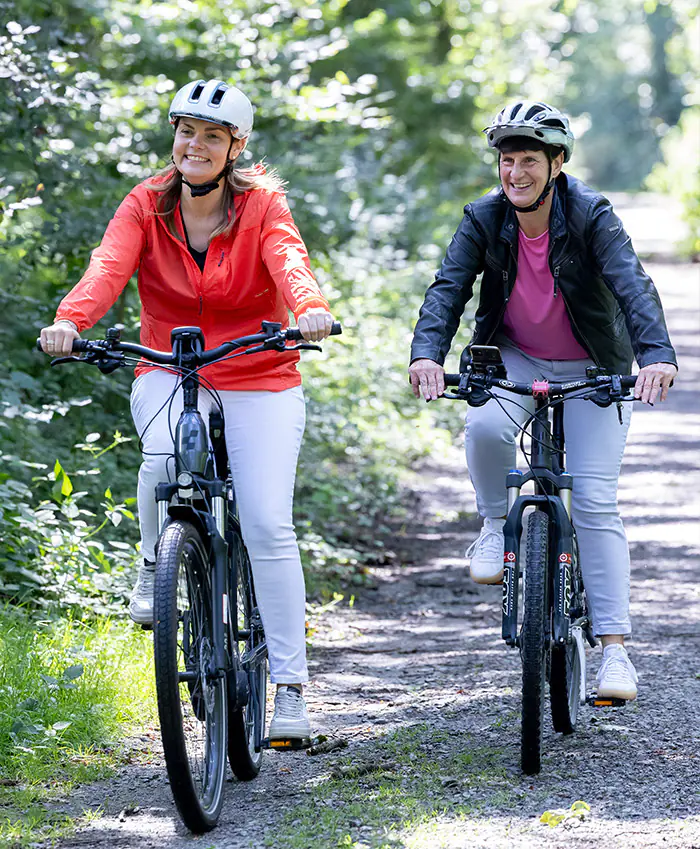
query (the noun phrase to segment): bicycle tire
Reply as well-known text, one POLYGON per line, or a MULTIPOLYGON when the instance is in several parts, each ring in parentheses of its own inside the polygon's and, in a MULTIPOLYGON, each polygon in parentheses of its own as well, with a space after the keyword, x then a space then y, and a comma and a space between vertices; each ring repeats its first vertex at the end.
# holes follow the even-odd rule
POLYGON ((165 761, 171 789, 177 808, 184 823, 194 834, 209 831, 216 825, 222 804, 226 768, 227 696, 224 676, 208 679, 207 672, 212 655, 212 601, 209 563, 205 547, 198 531, 187 521, 172 521, 160 537, 157 551, 154 602, 154 650, 157 699, 165 761), (188 681, 181 680, 184 672, 196 676, 188 681))
MULTIPOLYGON (((581 664, 577 645, 573 638, 566 645, 553 647, 552 651, 549 687, 551 712, 553 727, 556 732, 567 734, 573 733, 576 727, 580 703, 580 684, 581 664)), ((574 549, 572 559, 572 595, 569 606, 572 611, 578 608, 583 615, 586 611, 585 596, 580 571, 577 542, 574 536, 574 549)))
POLYGON ((528 522, 526 556, 526 584, 523 619, 520 641, 522 668, 521 746, 521 767, 524 774, 532 775, 540 772, 546 674, 548 629, 547 625, 548 603, 548 517, 544 512, 537 510, 530 515, 528 522))
POLYGON ((238 528, 238 523, 234 522, 231 551, 232 571, 230 591, 231 609, 230 622, 237 621, 239 628, 251 633, 247 639, 233 643, 237 661, 248 677, 248 703, 242 707, 234 708, 229 701, 229 715, 228 760, 234 775, 240 780, 246 781, 254 779, 259 773, 262 765, 263 750, 255 747, 256 741, 261 741, 264 736, 267 686, 267 658, 265 653, 252 663, 241 662, 241 658, 261 645, 265 641, 257 609, 250 560, 238 528))

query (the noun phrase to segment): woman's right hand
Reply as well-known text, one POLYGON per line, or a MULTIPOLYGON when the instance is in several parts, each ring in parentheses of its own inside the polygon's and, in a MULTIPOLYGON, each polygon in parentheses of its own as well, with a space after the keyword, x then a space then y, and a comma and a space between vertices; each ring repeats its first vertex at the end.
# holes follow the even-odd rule
POLYGON ((444 368, 437 363, 429 359, 424 358, 415 360, 409 367, 409 376, 413 392, 416 398, 420 398, 421 392, 426 401, 435 400, 445 392, 444 374, 444 368))
POLYGON ((67 320, 59 320, 51 326, 42 329, 40 335, 41 346, 43 351, 52 356, 67 356, 71 354, 73 341, 80 338, 80 336, 75 325, 71 322, 67 320))

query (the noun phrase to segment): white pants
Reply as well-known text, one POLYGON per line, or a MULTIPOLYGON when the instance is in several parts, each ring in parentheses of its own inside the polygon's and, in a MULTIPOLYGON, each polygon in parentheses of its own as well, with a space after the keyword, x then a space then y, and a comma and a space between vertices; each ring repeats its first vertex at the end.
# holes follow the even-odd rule
MULTIPOLYGON (((577 534, 582 572, 594 628, 596 635, 615 634, 627 635, 631 629, 629 613, 630 563, 628 544, 617 506, 618 479, 631 415, 631 403, 623 404, 623 425, 619 423, 616 404, 602 409, 590 401, 573 399, 564 404, 564 422, 567 471, 575 477, 572 498, 572 518, 577 534)), ((496 401, 490 400, 482 407, 469 407, 466 415, 465 442, 468 468, 476 493, 479 512, 484 518, 505 516, 507 508, 505 477, 509 470, 516 467, 516 445, 520 432, 496 401)), ((527 355, 500 335, 495 342, 500 348, 510 381, 530 382, 534 379, 564 381, 583 376, 587 366, 594 365, 591 360, 555 361, 541 359, 527 355)), ((534 400, 498 390, 498 394, 513 400, 502 402, 512 418, 522 425, 534 409, 534 400)))
MULTIPOLYGON (((224 410, 225 436, 244 540, 251 558, 256 592, 267 640, 272 683, 295 683, 308 681, 305 646, 305 586, 297 542, 292 519, 292 506, 297 461, 305 424, 305 403, 301 386, 281 391, 219 391, 224 410)), ((143 460, 138 477, 138 508, 141 533, 141 552, 145 559, 155 560, 154 548, 158 533, 155 485, 174 479, 173 436, 183 404, 181 388, 171 404, 166 403, 179 379, 175 375, 160 371, 153 371, 140 375, 134 382, 131 395, 131 409, 136 429, 143 442, 143 460)), ((207 391, 200 387, 199 408, 207 425, 209 412, 215 404, 207 391)))

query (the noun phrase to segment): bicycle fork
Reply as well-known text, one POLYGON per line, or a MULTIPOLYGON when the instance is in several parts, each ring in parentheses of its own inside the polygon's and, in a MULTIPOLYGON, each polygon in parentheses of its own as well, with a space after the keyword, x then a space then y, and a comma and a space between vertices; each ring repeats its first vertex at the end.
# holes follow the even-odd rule
POLYGON ((556 476, 549 470, 538 471, 538 475, 550 478, 557 486, 560 495, 537 494, 527 495, 520 494, 523 485, 535 477, 532 473, 523 474, 518 471, 512 471, 507 475, 508 513, 504 528, 504 564, 502 614, 502 637, 508 646, 519 646, 518 616, 520 565, 520 542, 523 513, 526 507, 533 506, 547 513, 550 521, 550 552, 549 561, 553 576, 553 610, 551 639, 556 644, 564 644, 571 640, 570 600, 572 595, 574 536, 569 516, 571 501, 572 476, 565 473, 556 476), (551 541, 555 541, 555 550, 551 549, 551 541))

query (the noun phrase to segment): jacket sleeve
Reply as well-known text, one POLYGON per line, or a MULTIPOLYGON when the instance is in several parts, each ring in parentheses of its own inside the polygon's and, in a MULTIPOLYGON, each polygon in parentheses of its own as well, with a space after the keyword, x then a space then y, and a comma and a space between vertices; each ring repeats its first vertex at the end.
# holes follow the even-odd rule
POLYGON ((676 355, 670 340, 659 295, 650 277, 646 274, 627 234, 608 200, 601 196, 589 211, 587 241, 592 247, 593 255, 605 283, 617 300, 623 312, 637 363, 641 367, 658 362, 665 362, 677 365, 676 355))
POLYGON ((473 220, 469 206, 466 206, 464 217, 447 248, 446 254, 436 275, 435 280, 426 293, 415 328, 411 351, 411 362, 417 359, 427 358, 442 365, 448 353, 466 304, 472 298, 474 281, 484 266, 484 243, 480 232, 473 220))
POLYGON ((120 205, 109 224, 99 247, 93 251, 86 271, 82 278, 60 303, 56 315, 56 320, 67 319, 75 323, 79 331, 92 327, 113 305, 137 268, 146 242, 144 220, 145 212, 135 193, 131 192, 120 205))
POLYGON ((293 220, 286 198, 280 192, 275 192, 265 212, 261 232, 261 248, 263 260, 277 286, 281 290, 285 303, 293 312, 296 319, 309 308, 320 307, 329 310, 329 304, 323 296, 310 268, 308 253, 300 234, 293 220))

